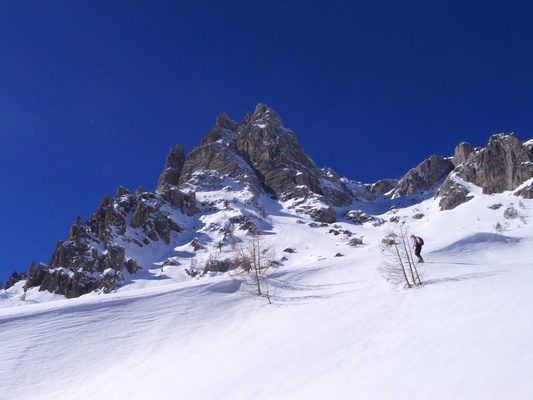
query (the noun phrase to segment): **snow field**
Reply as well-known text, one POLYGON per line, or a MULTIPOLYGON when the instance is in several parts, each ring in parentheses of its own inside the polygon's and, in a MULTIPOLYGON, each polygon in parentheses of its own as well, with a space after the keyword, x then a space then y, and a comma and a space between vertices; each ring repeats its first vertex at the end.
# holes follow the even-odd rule
MULTIPOLYGON (((409 291, 389 284, 376 272, 380 261, 379 243, 391 224, 379 226, 337 223, 363 239, 364 244, 355 248, 346 245, 348 237, 326 233, 332 228, 298 224, 289 211, 267 210, 274 228, 265 236, 285 260, 270 276, 273 305, 248 293, 244 285, 222 273, 199 279, 152 279, 109 295, 87 295, 78 299, 41 302, 47 294, 29 293, 25 305, 0 308, 0 384, 10 390, 0 393, 2 399, 267 399, 507 399, 524 400, 533 398, 533 348, 530 341, 533 328, 533 267, 530 254, 533 247, 533 201, 522 200, 523 208, 518 208, 519 199, 510 195, 486 196, 473 192, 473 200, 452 211, 440 212, 432 200, 394 212, 408 222, 410 231, 424 238, 426 285, 409 291), (512 219, 504 232, 497 232, 494 225, 510 202, 526 217, 527 224, 512 219), (486 206, 500 201, 502 208, 494 211, 486 206), (424 213, 423 219, 412 219, 413 213, 424 213), (285 247, 293 247, 296 253, 283 253, 285 247)), ((383 212, 386 222, 392 214, 383 212)))

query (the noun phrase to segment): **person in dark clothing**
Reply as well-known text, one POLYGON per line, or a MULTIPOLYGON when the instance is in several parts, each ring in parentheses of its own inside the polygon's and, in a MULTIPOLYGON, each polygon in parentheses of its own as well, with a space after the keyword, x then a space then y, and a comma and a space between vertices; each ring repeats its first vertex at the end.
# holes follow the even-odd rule
POLYGON ((414 235, 411 235, 411 237, 413 241, 413 243, 415 254, 418 258, 418 262, 421 263, 425 262, 424 261, 421 255, 421 250, 424 243, 424 242, 421 238, 414 235))

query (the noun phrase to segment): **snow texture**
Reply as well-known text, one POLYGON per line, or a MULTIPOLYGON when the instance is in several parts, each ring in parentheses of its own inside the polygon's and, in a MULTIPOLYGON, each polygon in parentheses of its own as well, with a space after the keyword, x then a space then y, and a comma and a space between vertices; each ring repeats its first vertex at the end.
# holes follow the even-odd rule
MULTIPOLYGON (((454 210, 441 212, 433 198, 407 207, 400 200, 357 204, 359 210, 387 222, 378 226, 368 223, 356 225, 344 219, 330 226, 319 226, 295 213, 294 208, 262 197, 261 201, 269 222, 264 236, 275 249, 280 261, 269 276, 273 305, 252 295, 242 282, 231 278, 229 273, 210 273, 200 278, 190 278, 184 271, 191 263, 193 251, 185 244, 167 255, 175 265, 152 265, 115 292, 107 295, 91 294, 72 300, 32 289, 23 296, 22 281, 7 291, 0 291, 0 398, 33 400, 86 399, 308 399, 469 399, 532 399, 533 265, 531 258, 533 243, 533 200, 519 199, 508 193, 487 196, 472 186, 470 200, 454 210), (416 290, 392 286, 377 272, 381 259, 379 245, 393 224, 390 218, 404 222, 411 232, 424 238, 425 284, 416 290), (520 218, 505 221, 503 212, 511 202, 520 214, 520 218), (352 237, 362 238, 363 245, 348 246, 352 237), (498 232, 493 226, 500 221, 505 228, 498 232), (331 229, 353 233, 331 234, 331 229), (488 207, 496 202, 503 205, 497 209, 488 207)), ((204 247, 213 245, 208 226, 224 225, 223 210, 205 217, 204 247)), ((236 194, 222 190, 198 195, 199 201, 236 194)))

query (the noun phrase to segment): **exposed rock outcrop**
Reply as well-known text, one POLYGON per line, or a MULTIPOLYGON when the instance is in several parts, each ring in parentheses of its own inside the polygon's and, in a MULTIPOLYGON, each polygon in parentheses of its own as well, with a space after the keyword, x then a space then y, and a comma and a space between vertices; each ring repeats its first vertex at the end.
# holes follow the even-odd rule
MULTIPOLYGON (((448 177, 435 194, 435 198, 440 197, 439 205, 442 210, 450 210, 467 201, 468 189, 454 178, 455 176, 481 187, 484 194, 500 193, 510 190, 514 190, 533 177, 533 153, 530 147, 526 146, 512 134, 508 135, 499 134, 491 136, 486 147, 477 150, 467 143, 462 143, 455 149, 454 164, 459 163, 453 174, 448 177)), ((531 199, 533 190, 531 184, 517 191, 516 195, 531 199)))
POLYGON ((435 189, 446 177, 454 168, 452 161, 441 156, 433 155, 428 159, 419 164, 416 168, 411 169, 403 178, 401 178, 398 184, 391 194, 392 198, 409 195, 415 195, 426 191, 435 189))
POLYGON ((353 200, 348 190, 338 175, 330 169, 320 170, 299 144, 294 133, 282 125, 282 121, 276 113, 265 105, 259 104, 253 113, 249 113, 239 124, 224 114, 219 115, 216 124, 195 148, 186 157, 180 180, 181 188, 192 183, 197 184, 216 183, 203 176, 208 173, 210 178, 215 171, 221 178, 230 177, 249 187, 254 193, 258 194, 264 191, 284 200, 313 197, 330 206, 340 206, 350 204, 353 200))
POLYGON ((235 139, 237 123, 231 120, 224 113, 218 116, 216 124, 201 141, 197 147, 191 149, 185 160, 180 181, 180 188, 214 190, 223 187, 225 178, 231 178, 249 187, 252 192, 258 196, 261 191, 261 183, 251 167, 244 160, 237 147, 235 139))
POLYGON ((282 200, 305 197, 309 192, 322 195, 319 179, 320 172, 313 161, 306 155, 302 147, 297 141, 294 132, 284 128, 281 120, 275 112, 260 103, 252 115, 248 115, 237 129, 236 140, 238 150, 243 155, 244 159, 253 169, 261 181, 264 189, 274 194, 282 200))
POLYGON ((531 184, 519 190, 515 193, 516 196, 524 198, 531 199, 533 198, 533 184, 531 184))
MULTIPOLYGON (((161 240, 168 245, 173 232, 178 233, 184 229, 165 210, 172 206, 168 202, 153 193, 140 193, 132 194, 124 188, 119 188, 114 198, 104 197, 96 212, 83 224, 79 216, 72 226, 66 241, 59 241, 48 265, 40 263, 36 269, 28 274, 26 288, 35 287, 55 293, 62 294, 68 298, 77 297, 96 290, 107 292, 113 291, 123 282, 125 273, 134 275, 142 268, 135 259, 127 255, 124 244, 131 243, 137 248, 161 240)), ((181 204, 182 209, 188 203, 184 200, 181 204)), ((188 198, 183 193, 182 198, 188 198)))
POLYGON ((179 181, 185 161, 185 155, 184 150, 182 145, 178 144, 170 150, 170 151, 167 157, 164 169, 158 180, 157 192, 164 192, 169 189, 179 184, 179 181))
POLYGON ((474 147, 469 143, 463 142, 461 142, 455 149, 454 156, 452 160, 453 165, 456 167, 461 164, 465 162, 468 159, 469 155, 475 151, 474 147))
POLYGON ((513 190, 529 179, 533 177, 533 152, 512 134, 509 135, 501 134, 491 136, 485 148, 469 155, 467 161, 460 165, 458 170, 457 175, 466 181, 482 187, 484 194, 501 193, 509 190, 513 190))
POLYGON ((465 187, 459 183, 448 177, 435 194, 435 198, 440 198, 439 206, 442 211, 447 210, 451 210, 464 203, 468 200, 469 190, 465 187))
POLYGON ((20 274, 15 271, 12 274, 8 279, 5 285, 6 290, 12 287, 17 283, 28 278, 26 273, 20 273, 20 274))
POLYGON ((375 195, 382 195, 391 191, 397 186, 398 182, 397 180, 389 179, 383 179, 375 183, 370 186, 370 192, 375 195))

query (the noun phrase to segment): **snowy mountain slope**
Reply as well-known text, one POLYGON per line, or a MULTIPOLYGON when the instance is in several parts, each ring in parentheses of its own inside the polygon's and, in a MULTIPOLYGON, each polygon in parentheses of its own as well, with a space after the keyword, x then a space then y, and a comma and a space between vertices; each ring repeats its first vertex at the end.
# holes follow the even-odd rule
POLYGON ((84 223, 78 218, 65 241, 59 241, 49 263, 29 268, 27 279, 15 280, 0 295, 0 384, 9 389, 0 398, 17 399, 182 399, 348 399, 533 399, 533 385, 528 378, 533 366, 533 351, 530 344, 533 317, 531 250, 533 246, 533 156, 529 141, 524 144, 512 135, 493 135, 485 149, 460 143, 453 158, 432 156, 397 180, 385 180, 369 185, 339 177, 330 169, 319 169, 298 144, 294 132, 283 127, 280 118, 269 108, 261 104, 239 124, 223 114, 197 147, 186 156, 180 144, 171 149, 155 192, 118 190, 112 198, 106 195, 95 213, 84 223), (379 268, 383 263, 382 241, 400 226, 424 238, 423 286, 409 290, 386 281, 379 268), (241 273, 240 249, 250 244, 256 232, 273 253, 268 279, 269 304, 241 273))
MULTIPOLYGON (((375 220, 358 225, 345 220, 323 226, 295 212, 292 202, 281 203, 264 196, 259 201, 266 217, 257 214, 253 221, 261 225, 280 262, 270 277, 273 305, 249 293, 249 289, 226 273, 208 272, 205 277, 192 279, 182 272, 191 263, 186 239, 165 257, 174 257, 175 265, 160 265, 143 272, 151 278, 131 276, 132 282, 107 295, 89 294, 76 299, 41 302, 56 295, 30 288, 22 302, 22 282, 9 290, 19 295, 5 296, 0 315, 0 383, 6 390, 0 398, 49 399, 177 399, 325 399, 529 399, 533 397, 531 332, 533 328, 533 267, 530 254, 533 247, 533 200, 516 198, 511 192, 485 196, 479 187, 463 182, 470 190, 468 202, 452 210, 442 212, 432 198, 410 206, 408 198, 358 204, 351 208, 372 212, 375 220), (425 286, 408 291, 390 284, 377 272, 381 259, 379 244, 390 228, 396 225, 390 219, 404 221, 411 231, 425 238, 425 286), (353 248, 347 244, 352 237, 362 238, 363 244, 353 248), (503 216, 511 207, 518 213, 513 219, 503 216), (293 254, 282 251, 288 247, 294 248, 293 254)), ((198 239, 207 249, 224 236, 219 229, 232 211, 221 208, 202 217, 206 235, 198 239)), ((198 200, 222 205, 228 191, 199 192, 198 200)), ((199 249, 197 257, 207 259, 210 251, 199 249)), ((236 231, 236 236, 246 241, 245 231, 236 231)))
MULTIPOLYGON (((148 285, 186 280, 210 272, 221 272, 238 269, 235 247, 255 231, 263 231, 280 239, 270 218, 279 210, 299 217, 302 224, 307 218, 309 226, 328 226, 340 221, 379 226, 388 221, 398 223, 402 220, 397 210, 434 198, 441 210, 451 210, 469 201, 470 185, 475 183, 485 193, 501 193, 507 190, 515 190, 514 194, 526 198, 533 198, 533 153, 527 143, 523 143, 512 134, 493 135, 485 148, 474 148, 467 143, 458 144, 453 157, 431 156, 397 180, 383 180, 371 185, 340 178, 331 168, 319 169, 297 141, 295 133, 284 127, 278 115, 264 104, 258 104, 253 114, 249 112, 239 124, 223 113, 218 116, 214 125, 196 147, 187 154, 179 143, 170 149, 155 191, 146 191, 141 187, 133 193, 120 186, 113 197, 105 195, 96 211, 83 223, 79 217, 72 226, 65 241, 58 241, 49 263, 31 264, 26 274, 14 273, 6 285, 7 291, 0 293, 7 305, 17 303, 18 289, 8 290, 20 281, 25 281, 23 300, 28 301, 35 297, 34 288, 72 298, 94 292, 110 293, 129 284, 129 290, 148 285), (388 215, 382 216, 391 207, 396 207, 388 215)), ((356 241, 362 240, 333 225, 328 233, 356 241)), ((411 217, 422 220, 425 214, 419 211, 411 217)))

